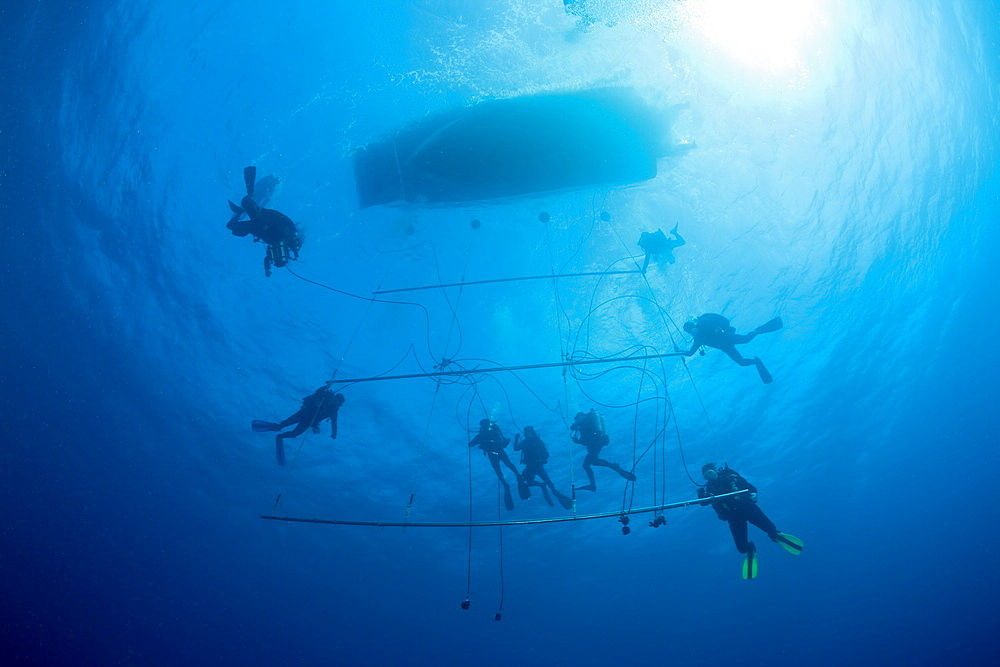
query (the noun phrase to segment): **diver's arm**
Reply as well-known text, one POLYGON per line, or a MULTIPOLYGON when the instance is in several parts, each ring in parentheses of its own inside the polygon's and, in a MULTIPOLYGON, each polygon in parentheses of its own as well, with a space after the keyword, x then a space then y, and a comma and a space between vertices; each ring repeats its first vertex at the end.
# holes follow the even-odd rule
POLYGON ((686 351, 675 345, 675 351, 681 354, 686 357, 690 357, 694 355, 697 350, 701 347, 702 343, 701 344, 696 336, 693 341, 691 349, 686 351))

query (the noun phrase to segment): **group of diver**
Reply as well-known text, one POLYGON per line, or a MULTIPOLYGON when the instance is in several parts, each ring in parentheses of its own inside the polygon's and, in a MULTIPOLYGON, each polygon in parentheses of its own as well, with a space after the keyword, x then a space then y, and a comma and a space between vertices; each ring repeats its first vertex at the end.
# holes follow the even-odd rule
MULTIPOLYGON (((707 483, 698 489, 699 505, 712 505, 720 520, 727 521, 738 551, 745 556, 742 575, 747 580, 757 575, 756 546, 748 538, 748 523, 757 526, 773 541, 791 553, 800 554, 804 545, 798 538, 779 531, 757 504, 757 488, 725 464, 706 463, 701 470, 707 483)), ((517 468, 505 451, 510 442, 493 419, 481 419, 478 433, 468 441, 469 447, 479 447, 487 457, 503 490, 503 501, 507 510, 514 510, 511 488, 501 469, 501 463, 514 474, 519 497, 523 500, 531 498, 531 487, 539 487, 548 506, 554 506, 553 496, 566 511, 574 508, 571 498, 557 489, 543 466, 549 461, 548 449, 532 425, 514 436, 513 450, 520 452, 521 471, 517 468)), ((256 167, 244 168, 246 192, 239 206, 229 201, 232 216, 226 226, 235 236, 251 236, 267 245, 264 262, 265 276, 271 276, 271 267, 283 268, 290 259, 297 259, 302 245, 302 238, 294 222, 284 214, 264 207, 276 180, 256 182, 256 167)), ((745 334, 739 334, 726 317, 713 313, 705 313, 683 325, 683 330, 693 338, 690 350, 675 349, 675 353, 689 357, 706 347, 722 350, 739 366, 755 366, 764 384, 772 383, 772 377, 758 356, 747 360, 734 346, 751 342, 759 334, 777 331, 784 326, 779 316, 745 334)), ((331 391, 329 382, 302 399, 301 409, 279 423, 253 419, 251 426, 254 432, 276 432, 276 462, 285 466, 284 439, 296 437, 309 430, 319 434, 321 422, 329 420, 331 424, 330 438, 337 439, 339 410, 345 401, 344 395, 331 391)), ((589 484, 575 487, 572 491, 598 491, 594 467, 607 467, 629 482, 636 482, 635 473, 600 457, 601 451, 610 442, 603 416, 592 408, 588 413, 578 412, 570 428, 572 441, 585 447, 587 453, 582 465, 589 484)), ((646 253, 641 271, 645 273, 653 256, 674 264, 672 251, 686 244, 675 225, 669 237, 660 230, 641 233, 638 245, 646 253)), ((665 522, 661 514, 650 525, 655 528, 665 522)), ((627 516, 623 516, 624 532, 628 533, 627 516)))

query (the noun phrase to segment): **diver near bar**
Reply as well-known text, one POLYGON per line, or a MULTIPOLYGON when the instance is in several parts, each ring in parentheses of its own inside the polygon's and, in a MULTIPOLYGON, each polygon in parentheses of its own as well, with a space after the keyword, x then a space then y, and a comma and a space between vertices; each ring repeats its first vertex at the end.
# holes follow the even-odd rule
POLYGON ((496 423, 488 419, 481 419, 479 433, 469 441, 469 447, 478 446, 487 456, 503 488, 505 506, 508 511, 513 509, 514 505, 509 486, 500 468, 501 462, 514 472, 517 480, 519 496, 523 499, 530 499, 530 490, 527 484, 504 450, 511 440, 505 437, 496 423))
POLYGON ((527 486, 537 486, 541 487, 544 499, 549 506, 554 506, 547 489, 551 489, 562 507, 567 510, 572 509, 572 501, 566 496, 557 490, 544 468, 544 464, 548 462, 549 454, 545 445, 532 426, 525 426, 523 441, 520 434, 515 434, 514 451, 521 451, 521 462, 525 467, 521 474, 527 486), (535 481, 536 476, 542 481, 535 481))
POLYGON ((578 412, 570 429, 574 434, 572 438, 573 442, 584 445, 587 450, 587 455, 584 460, 583 467, 590 483, 586 486, 576 487, 576 490, 596 491, 596 481, 592 466, 609 467, 627 480, 633 482, 637 479, 634 474, 623 469, 616 463, 612 463, 600 458, 600 452, 603 447, 609 444, 610 440, 606 432, 603 416, 592 408, 588 413, 578 412))
POLYGON ((255 241, 262 241, 268 245, 264 260, 265 276, 270 277, 272 264, 278 268, 284 267, 290 259, 297 259, 302 245, 302 240, 294 223, 291 219, 276 210, 264 208, 258 205, 253 196, 256 177, 256 167, 251 166, 244 168, 244 178, 247 192, 239 207, 230 200, 229 205, 233 215, 227 225, 234 235, 242 237, 252 235, 255 241), (248 220, 240 220, 244 212, 249 216, 248 220))
POLYGON ((319 388, 312 394, 303 398, 301 408, 295 413, 280 423, 276 423, 259 420, 253 420, 251 425, 254 432, 276 432, 295 424, 295 429, 276 435, 276 457, 278 465, 285 465, 285 455, 283 443, 283 439, 296 437, 311 428, 314 433, 319 433, 321 421, 329 419, 331 423, 331 439, 336 439, 338 431, 338 412, 345 400, 343 394, 331 392, 328 384, 319 388))
POLYGON ((706 486, 698 488, 698 497, 705 499, 700 505, 711 504, 719 519, 728 522, 737 550, 746 556, 743 566, 742 575, 744 579, 754 579, 757 574, 756 546, 748 540, 748 522, 764 531, 770 539, 794 555, 799 555, 803 548, 803 542, 798 538, 778 531, 775 525, 763 512, 757 504, 757 488, 740 475, 725 465, 717 467, 715 463, 707 463, 702 468, 702 472, 707 481, 706 486), (715 496, 736 492, 745 490, 743 494, 716 499, 715 496))
POLYGON ((645 273, 652 257, 662 255, 668 263, 673 264, 677 261, 673 255, 672 251, 686 244, 685 240, 678 233, 679 222, 671 229, 670 234, 675 238, 669 239, 659 228, 655 233, 642 232, 637 244, 645 253, 645 257, 641 272, 645 273))
POLYGON ((683 326, 684 331, 693 336, 692 348, 685 351, 675 347, 676 351, 690 358, 702 346, 712 347, 723 351, 740 366, 756 366, 761 379, 766 385, 774 380, 758 356, 751 359, 744 358, 734 345, 749 343, 759 334, 777 331, 783 327, 781 318, 777 317, 745 334, 737 334, 735 328, 731 326, 727 317, 713 313, 704 313, 695 320, 686 322, 683 326))

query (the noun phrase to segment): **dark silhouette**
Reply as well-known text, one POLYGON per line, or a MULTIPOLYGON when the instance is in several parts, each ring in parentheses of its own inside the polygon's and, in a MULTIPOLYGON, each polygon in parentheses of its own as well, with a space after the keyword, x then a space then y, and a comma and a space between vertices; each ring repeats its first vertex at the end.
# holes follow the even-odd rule
POLYGON ((669 240, 659 228, 655 233, 642 232, 637 244, 645 253, 645 257, 642 272, 645 273, 653 256, 663 255, 667 262, 672 264, 676 261, 671 251, 686 244, 685 240, 678 234, 678 224, 675 224, 670 233, 674 238, 669 240))
POLYGON ((549 454, 544 443, 537 434, 532 426, 525 426, 524 431, 524 437, 522 441, 520 434, 515 434, 514 451, 521 450, 521 462, 525 467, 521 474, 526 485, 541 487, 544 499, 549 506, 554 506, 547 489, 551 489, 563 508, 568 510, 572 508, 572 501, 566 496, 557 490, 544 468, 544 464, 548 462, 549 454), (536 476, 542 481, 535 481, 536 476))
POLYGON ((227 225, 234 235, 242 237, 252 235, 255 241, 262 241, 268 245, 264 260, 265 274, 268 278, 271 274, 271 264, 279 268, 284 267, 290 259, 297 259, 302 245, 302 241, 294 222, 282 213, 272 209, 262 208, 254 199, 254 187, 256 176, 256 168, 251 166, 244 169, 244 175, 247 194, 242 200, 240 207, 230 201, 229 205, 233 215, 227 225), (249 216, 248 220, 240 220, 244 212, 249 216))
POLYGON ((693 321, 685 322, 683 329, 693 337, 692 347, 689 351, 677 350, 690 358, 701 346, 709 346, 723 351, 740 366, 755 365, 764 384, 772 382, 772 377, 759 358, 746 359, 736 350, 735 345, 748 343, 761 333, 777 331, 783 327, 781 318, 775 318, 746 334, 738 334, 728 319, 721 315, 713 313, 705 313, 693 321))
POLYGON ((279 431, 296 423, 295 429, 276 435, 276 457, 279 465, 284 465, 284 454, 283 439, 297 437, 311 427, 314 433, 318 433, 320 423, 324 420, 329 419, 331 423, 331 438, 336 440, 338 431, 338 412, 345 399, 342 394, 331 392, 327 384, 302 400, 301 408, 291 416, 279 423, 275 423, 258 420, 252 421, 252 430, 258 432, 279 431))
POLYGON ((774 524, 757 505, 757 488, 727 466, 717 468, 715 462, 703 465, 702 472, 707 481, 705 488, 698 488, 698 497, 705 499, 700 505, 711 504, 720 520, 727 521, 737 549, 741 554, 745 554, 750 565, 749 572, 745 565, 744 578, 753 578, 756 574, 755 554, 756 550, 754 543, 748 540, 748 522, 764 531, 770 539, 791 553, 798 555, 803 549, 802 541, 791 535, 779 532, 774 524), (713 497, 737 491, 746 491, 742 494, 718 499, 713 497))
POLYGON ((589 485, 577 488, 577 490, 596 491, 596 482, 592 466, 598 466, 610 468, 629 481, 636 481, 635 475, 623 469, 616 463, 612 463, 599 458, 601 449, 609 443, 610 439, 606 432, 603 417, 592 408, 588 413, 577 413, 570 431, 576 432, 573 436, 573 442, 584 445, 587 450, 587 455, 584 460, 583 467, 589 481, 589 485))
POLYGON ((512 510, 514 505, 509 486, 500 468, 501 462, 505 465, 515 474, 518 485, 519 494, 522 499, 530 498, 530 489, 504 450, 510 442, 509 438, 505 438, 497 424, 488 419, 482 419, 480 423, 480 432, 469 441, 469 447, 479 446, 487 456, 504 490, 504 502, 507 509, 512 510))

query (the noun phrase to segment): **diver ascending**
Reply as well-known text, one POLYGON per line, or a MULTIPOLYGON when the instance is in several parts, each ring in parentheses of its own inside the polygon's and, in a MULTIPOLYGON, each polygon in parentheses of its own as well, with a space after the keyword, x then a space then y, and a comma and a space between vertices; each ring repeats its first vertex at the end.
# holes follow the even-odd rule
POLYGON ((781 318, 777 317, 760 326, 746 334, 737 334, 735 328, 731 326, 727 317, 713 313, 705 313, 693 321, 686 322, 683 327, 685 331, 693 336, 693 342, 690 350, 684 351, 677 348, 678 352, 690 357, 702 346, 709 346, 723 351, 738 364, 742 366, 756 366, 761 379, 764 383, 771 383, 773 378, 758 356, 747 360, 736 350, 735 345, 747 343, 754 339, 758 334, 778 331, 783 325, 781 318))
POLYGON ((503 488, 505 506, 507 510, 513 510, 514 504, 509 485, 505 479, 500 468, 501 462, 515 473, 517 481, 519 494, 522 499, 530 499, 530 490, 527 484, 504 450, 511 440, 504 436, 496 423, 488 419, 481 419, 479 433, 469 441, 469 447, 479 446, 487 456, 503 488))
POLYGON ((728 522, 737 550, 746 556, 743 566, 743 579, 755 579, 757 571, 756 549, 753 542, 748 541, 748 522, 763 530, 770 539, 794 555, 799 555, 803 548, 803 542, 796 537, 778 531, 774 524, 762 511, 757 504, 757 489, 740 475, 726 466, 717 467, 715 463, 706 463, 701 470, 707 481, 705 487, 698 488, 698 497, 705 499, 700 505, 712 505, 720 519, 728 522), (736 492, 745 490, 743 494, 716 499, 715 496, 736 492))
POLYGON ((514 447, 515 451, 521 450, 521 462, 525 467, 521 474, 526 485, 541 487, 544 499, 550 507, 554 505, 548 491, 550 489, 564 509, 572 509, 572 501, 556 489, 547 472, 544 468, 544 464, 548 462, 549 454, 544 443, 537 434, 532 426, 525 426, 523 441, 520 434, 515 434, 514 447), (536 474, 541 481, 535 481, 536 474))
POLYGON ((239 206, 230 201, 229 205, 233 215, 227 225, 234 235, 239 236, 253 235, 256 241, 264 241, 268 246, 264 260, 265 276, 271 276, 271 265, 280 268, 285 266, 290 259, 298 259, 298 253, 302 245, 302 241, 294 222, 283 214, 275 210, 260 207, 253 198, 256 175, 256 167, 251 166, 244 168, 244 176, 247 193, 239 206), (249 216, 249 220, 239 220, 245 212, 249 216))
POLYGON ((577 490, 597 491, 596 482, 592 466, 609 467, 627 480, 633 482, 637 479, 634 474, 621 468, 619 464, 606 461, 599 457, 601 449, 609 443, 610 439, 606 432, 603 416, 592 409, 587 413, 578 412, 570 429, 574 432, 573 442, 584 445, 587 450, 587 455, 584 460, 583 467, 590 483, 586 486, 576 487, 577 490))
POLYGON ((294 429, 285 433, 279 433, 276 437, 276 457, 278 465, 285 465, 285 457, 283 439, 296 437, 311 428, 314 433, 318 433, 320 423, 324 420, 329 419, 331 423, 331 438, 336 440, 338 431, 338 415, 339 409, 345 400, 343 395, 330 391, 328 383, 302 400, 301 408, 291 416, 279 423, 275 423, 259 420, 253 420, 251 425, 254 432, 272 432, 279 431, 293 424, 297 424, 294 429))

